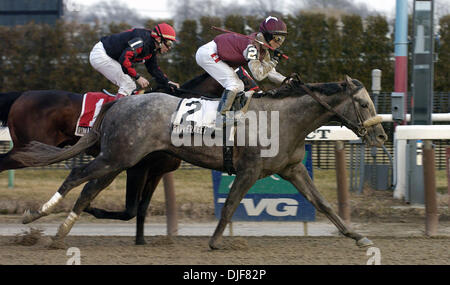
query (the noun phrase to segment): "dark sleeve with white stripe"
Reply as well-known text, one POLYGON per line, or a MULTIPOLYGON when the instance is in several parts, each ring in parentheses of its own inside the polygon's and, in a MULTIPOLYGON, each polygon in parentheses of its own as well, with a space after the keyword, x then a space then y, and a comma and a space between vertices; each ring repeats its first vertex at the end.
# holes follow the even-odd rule
POLYGON ((139 48, 142 47, 143 47, 144 43, 143 39, 139 37, 137 37, 132 39, 128 42, 128 43, 131 49, 134 51, 139 48))

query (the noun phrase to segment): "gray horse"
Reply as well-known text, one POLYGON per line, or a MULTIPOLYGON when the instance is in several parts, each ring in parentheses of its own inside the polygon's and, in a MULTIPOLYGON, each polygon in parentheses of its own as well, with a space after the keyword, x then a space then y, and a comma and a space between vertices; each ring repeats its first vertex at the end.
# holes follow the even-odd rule
MULTIPOLYGON (((365 140, 371 146, 382 146, 387 138, 373 104, 367 91, 359 81, 346 76, 345 81, 333 83, 319 83, 303 85, 295 81, 278 89, 273 90, 260 98, 252 98, 247 112, 259 114, 263 111, 277 112, 278 129, 273 127, 274 117, 262 118, 258 115, 258 120, 265 119, 272 127, 267 135, 278 135, 277 152, 271 156, 261 155, 265 147, 258 141, 257 145, 234 146, 232 163, 236 176, 223 208, 220 220, 209 242, 209 248, 218 249, 223 232, 243 197, 257 180, 278 173, 282 178, 291 182, 301 194, 332 221, 342 234, 355 240, 358 246, 368 246, 373 244, 370 240, 355 232, 346 225, 315 187, 305 167, 301 162, 305 154, 305 139, 308 134, 331 121, 339 121, 365 140)), ((16 159, 35 165, 46 165, 70 158, 96 144, 100 144, 101 152, 94 160, 83 166, 73 169, 55 195, 37 211, 25 211, 23 222, 28 223, 49 214, 70 190, 87 181, 72 211, 58 230, 53 242, 61 243, 81 213, 99 193, 103 189, 108 186, 120 172, 134 165, 152 152, 161 151, 168 153, 200 167, 224 171, 224 160, 223 149, 221 145, 204 146, 174 146, 171 131, 173 116, 181 99, 162 93, 154 93, 150 95, 128 97, 111 103, 103 108, 92 131, 72 147, 64 150, 38 143, 32 143, 24 152, 16 154, 16 159)), ((262 132, 264 128, 255 129, 245 128, 247 137, 253 136, 252 132, 262 132)))

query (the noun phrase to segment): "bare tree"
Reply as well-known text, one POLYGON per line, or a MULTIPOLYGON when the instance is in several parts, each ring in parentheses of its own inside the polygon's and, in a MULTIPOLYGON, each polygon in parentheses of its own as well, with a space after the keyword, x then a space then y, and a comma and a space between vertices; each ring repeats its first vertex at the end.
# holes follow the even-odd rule
POLYGON ((180 0, 175 3, 175 13, 177 16, 175 20, 181 22, 187 19, 198 19, 204 16, 224 17, 232 14, 243 15, 248 15, 262 17, 275 13, 281 14, 290 12, 286 8, 286 0, 280 0, 276 1, 270 0, 249 0, 244 3, 236 3, 236 1, 228 1, 220 2, 213 0, 180 0))
POLYGON ((306 10, 313 10, 317 9, 327 11, 325 10, 344 11, 347 13, 357 14, 363 17, 365 17, 371 14, 371 12, 365 3, 356 3, 351 0, 303 0, 304 8, 306 10))
POLYGON ((269 16, 267 15, 275 13, 279 14, 288 13, 288 11, 283 11, 286 6, 286 1, 284 0, 272 1, 274 0, 251 0, 245 7, 248 15, 264 17, 269 16))
POLYGON ((180 23, 188 19, 198 19, 204 16, 222 16, 222 12, 223 8, 222 4, 217 1, 211 0, 179 0, 174 3, 174 7, 176 18, 175 20, 180 23))
POLYGON ((74 20, 85 23, 93 23, 98 22, 102 23, 107 24, 114 22, 118 23, 125 22, 132 26, 143 26, 145 19, 139 16, 136 10, 132 9, 122 2, 116 0, 111 1, 103 1, 87 6, 80 6, 80 8, 74 11, 69 9, 65 11, 64 19, 69 21, 74 20))

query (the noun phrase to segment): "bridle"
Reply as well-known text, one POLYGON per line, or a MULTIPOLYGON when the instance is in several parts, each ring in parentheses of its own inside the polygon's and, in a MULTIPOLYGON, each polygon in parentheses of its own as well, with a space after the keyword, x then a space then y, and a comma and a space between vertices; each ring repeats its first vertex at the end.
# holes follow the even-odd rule
POLYGON ((301 88, 309 95, 325 108, 329 111, 333 113, 341 120, 343 124, 347 126, 351 129, 360 137, 366 136, 368 132, 367 128, 381 123, 383 119, 379 116, 375 116, 365 120, 364 119, 361 113, 356 106, 356 102, 354 96, 356 94, 364 87, 360 86, 354 90, 349 94, 352 100, 352 104, 356 115, 359 122, 356 123, 350 120, 343 115, 338 112, 327 103, 309 89, 303 82, 297 74, 293 74, 285 79, 283 83, 288 82, 292 87, 297 88, 301 88), (293 86, 292 82, 297 82, 297 86, 293 86))

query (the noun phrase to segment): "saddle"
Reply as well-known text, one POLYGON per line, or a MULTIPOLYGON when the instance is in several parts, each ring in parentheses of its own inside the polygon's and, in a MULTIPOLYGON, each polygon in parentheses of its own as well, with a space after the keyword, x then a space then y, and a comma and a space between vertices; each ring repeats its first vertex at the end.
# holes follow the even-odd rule
POLYGON ((115 100, 115 96, 111 96, 105 93, 99 92, 87 92, 83 97, 81 113, 76 125, 75 132, 75 136, 83 136, 88 133, 91 129, 97 117, 97 116, 101 109, 102 105, 115 100))

